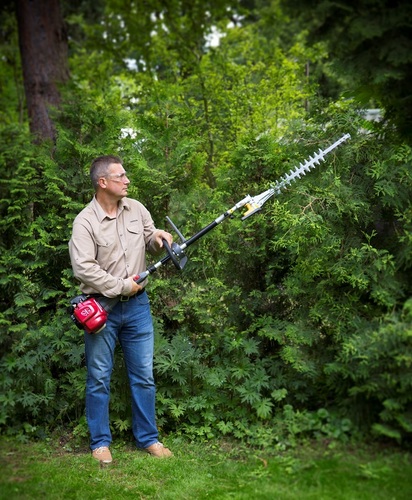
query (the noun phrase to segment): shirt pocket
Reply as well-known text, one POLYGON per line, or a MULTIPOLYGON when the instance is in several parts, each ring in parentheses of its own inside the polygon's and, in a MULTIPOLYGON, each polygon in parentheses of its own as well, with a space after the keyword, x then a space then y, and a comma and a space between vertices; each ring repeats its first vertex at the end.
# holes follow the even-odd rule
POLYGON ((144 235, 144 231, 142 223, 138 221, 134 221, 136 222, 129 223, 127 227, 128 243, 128 248, 144 248, 145 246, 144 235))
POLYGON ((112 236, 108 236, 96 235, 95 238, 96 244, 98 248, 109 248, 114 245, 116 239, 112 236))

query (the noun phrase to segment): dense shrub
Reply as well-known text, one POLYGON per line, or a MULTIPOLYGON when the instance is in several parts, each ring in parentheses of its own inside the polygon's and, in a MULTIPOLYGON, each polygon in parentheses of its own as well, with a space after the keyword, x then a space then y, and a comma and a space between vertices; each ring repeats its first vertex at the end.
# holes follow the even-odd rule
MULTIPOLYGON (((279 41, 262 34, 253 23, 229 31, 217 51, 169 51, 160 36, 151 48, 151 71, 128 72, 122 61, 102 50, 74 51, 72 59, 74 75, 70 88, 64 89, 62 110, 54 116, 58 133, 56 145, 33 145, 23 126, 1 125, 0 241, 0 425, 3 432, 41 435, 61 424, 71 427, 78 436, 86 433, 83 411, 84 373, 82 333, 71 322, 66 309, 70 298, 79 293, 70 268, 67 246, 74 217, 93 195, 86 170, 94 156, 107 153, 120 154, 132 181, 131 196, 139 198, 150 209, 159 228, 168 213, 186 237, 192 236, 245 196, 257 194, 320 148, 324 148, 347 132, 353 138, 328 156, 316 169, 266 204, 263 210, 242 222, 239 212, 188 248, 189 263, 181 273, 168 264, 150 279, 149 287, 156 327, 155 367, 158 389, 158 423, 164 432, 172 431, 203 439, 226 434, 254 444, 288 446, 300 435, 344 439, 358 431, 405 441, 411 437, 411 300, 412 210, 411 149, 397 140, 396 132, 387 123, 368 124, 350 100, 318 103, 301 70, 309 57, 316 58, 318 48, 306 49, 299 36, 286 50, 279 41)), ((113 382, 111 422, 117 433, 130 432, 130 408, 125 370, 118 351, 113 382)))

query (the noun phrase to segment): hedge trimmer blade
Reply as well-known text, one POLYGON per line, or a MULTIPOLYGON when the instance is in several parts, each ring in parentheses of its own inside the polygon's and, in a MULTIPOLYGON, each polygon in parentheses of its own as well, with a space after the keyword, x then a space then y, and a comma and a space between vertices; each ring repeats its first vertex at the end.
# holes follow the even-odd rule
POLYGON ((250 199, 252 200, 246 204, 247 212, 243 215, 242 220, 244 220, 254 213, 260 210, 265 202, 274 195, 280 194, 282 189, 284 189, 298 178, 300 178, 313 169, 322 161, 324 161, 326 154, 327 154, 343 142, 351 137, 348 133, 340 138, 340 139, 324 150, 320 150, 303 163, 301 163, 295 169, 291 169, 289 173, 284 175, 285 176, 276 182, 266 191, 250 199))

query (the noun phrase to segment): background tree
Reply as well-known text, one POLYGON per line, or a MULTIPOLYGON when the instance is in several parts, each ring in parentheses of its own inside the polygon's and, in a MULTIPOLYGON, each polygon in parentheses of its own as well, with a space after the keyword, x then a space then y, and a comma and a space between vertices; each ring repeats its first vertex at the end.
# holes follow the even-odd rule
POLYGON ((25 0, 16 0, 16 8, 19 36, 19 42, 26 100, 29 119, 30 129, 33 135, 41 139, 55 140, 55 128, 50 114, 53 107, 58 107, 61 101, 59 86, 69 80, 67 35, 61 14, 59 0, 43 0, 36 2, 25 0))

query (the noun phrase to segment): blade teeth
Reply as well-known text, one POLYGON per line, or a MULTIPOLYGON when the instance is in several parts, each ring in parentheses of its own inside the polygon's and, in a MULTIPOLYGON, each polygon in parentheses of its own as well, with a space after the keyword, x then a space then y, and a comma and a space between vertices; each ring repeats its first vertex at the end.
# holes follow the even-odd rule
POLYGON ((319 149, 318 152, 313 153, 313 156, 309 156, 309 159, 304 162, 299 164, 299 167, 290 170, 289 174, 284 174, 284 177, 281 177, 275 184, 272 188, 278 193, 298 178, 299 179, 312 169, 316 168, 316 165, 319 165, 321 161, 325 161, 325 156, 342 142, 347 139, 350 138, 350 134, 347 134, 341 138, 341 139, 325 150, 319 149))
POLYGON ((309 156, 310 160, 310 161, 312 168, 315 168, 315 163, 318 164, 319 164, 319 158, 321 158, 317 155, 313 156, 309 156))

